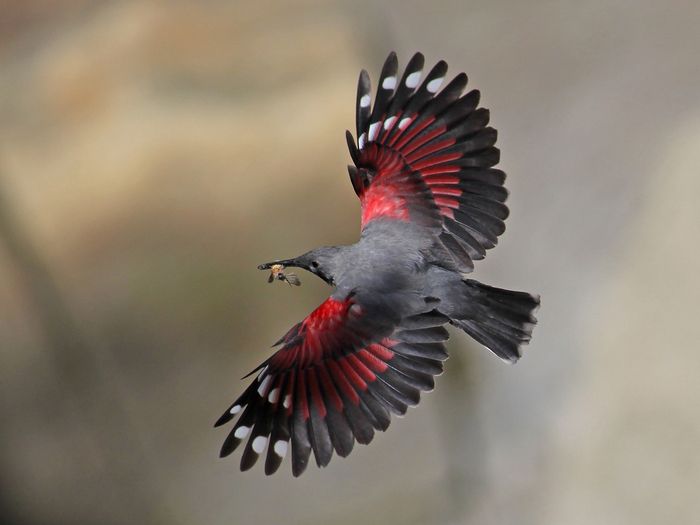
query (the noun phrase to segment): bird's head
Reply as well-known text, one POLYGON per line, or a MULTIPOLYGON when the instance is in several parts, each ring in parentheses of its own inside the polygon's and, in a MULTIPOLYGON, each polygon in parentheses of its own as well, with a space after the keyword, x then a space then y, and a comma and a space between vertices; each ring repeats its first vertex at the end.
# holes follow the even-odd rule
POLYGON ((341 252, 343 247, 339 246, 330 246, 317 248, 295 258, 272 261, 258 266, 258 270, 270 270, 273 265, 281 265, 285 267, 295 267, 304 269, 316 275, 332 286, 335 284, 335 280, 338 257, 341 252))

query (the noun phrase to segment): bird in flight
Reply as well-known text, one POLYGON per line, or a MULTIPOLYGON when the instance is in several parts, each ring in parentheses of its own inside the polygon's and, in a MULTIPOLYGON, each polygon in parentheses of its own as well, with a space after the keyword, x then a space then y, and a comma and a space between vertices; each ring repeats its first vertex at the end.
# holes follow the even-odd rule
POLYGON ((294 267, 309 271, 335 288, 329 298, 276 342, 281 348, 251 373, 256 378, 215 423, 217 427, 237 418, 220 451, 221 458, 229 455, 244 442, 240 470, 249 470, 264 455, 265 474, 275 473, 289 451, 293 475, 298 476, 306 470, 312 452, 319 467, 328 465, 334 452, 345 458, 356 443, 369 444, 377 430, 387 430, 392 414, 404 415, 408 407, 417 405, 422 391, 431 391, 448 355, 444 345, 449 336, 444 324, 457 326, 504 361, 513 363, 521 356, 521 346, 529 342, 536 320, 533 315, 539 304, 539 296, 487 286, 465 277, 504 231, 507 214, 504 172, 493 167, 499 162, 495 128, 489 127, 489 110, 479 107, 479 90, 465 91, 468 77, 462 72, 444 86, 448 65, 442 60, 424 75, 424 55, 416 53, 399 77, 397 56, 392 52, 384 63, 373 104, 368 73, 363 70, 359 78, 356 103, 357 143, 349 130, 346 135, 353 164, 348 167, 351 183, 361 203, 361 236, 353 245, 320 247, 300 256, 259 265, 259 270, 274 270, 271 279, 287 280, 283 268, 294 267))

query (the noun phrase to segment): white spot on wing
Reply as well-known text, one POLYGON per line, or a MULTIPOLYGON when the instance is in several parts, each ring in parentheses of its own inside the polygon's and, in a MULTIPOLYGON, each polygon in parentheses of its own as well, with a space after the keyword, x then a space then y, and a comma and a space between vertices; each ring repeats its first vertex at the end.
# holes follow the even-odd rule
POLYGON ((396 116, 392 116, 388 118, 387 118, 384 123, 384 129, 387 130, 392 126, 395 121, 397 117, 396 116))
POLYGON ((396 86, 396 76, 389 76, 384 79, 382 83, 382 87, 385 89, 394 89, 396 86))
POLYGON ((359 138, 358 141, 359 149, 363 149, 365 145, 366 139, 366 134, 364 133, 362 133, 359 138))
POLYGON ((287 394, 284 399, 283 402, 283 407, 285 408, 289 408, 291 403, 291 394, 287 394))
POLYGON ((287 452, 288 448, 288 444, 286 441, 282 440, 278 440, 274 445, 273 449, 274 451, 279 457, 284 458, 287 452))
POLYGON ((366 108, 370 106, 371 100, 371 96, 368 94, 364 94, 360 99, 360 105, 362 108, 366 108))
POLYGON ((278 386, 277 388, 275 388, 269 393, 268 400, 271 403, 276 403, 279 398, 280 390, 278 386))
POLYGON ((259 395, 263 398, 266 394, 268 388, 272 379, 272 376, 267 376, 262 382, 257 390, 259 395))
POLYGON ((255 437, 252 443, 252 448, 255 453, 260 454, 264 449, 267 443, 268 439, 266 436, 259 436, 255 437))
POLYGON ((242 409, 241 405, 234 405, 230 410, 230 414, 232 414, 234 415, 240 412, 242 409))
POLYGON ((369 129, 368 140, 370 142, 374 140, 376 138, 378 130, 381 124, 380 122, 376 122, 372 124, 371 124, 369 129))
POLYGON ((410 88, 415 88, 419 84, 422 72, 421 71, 417 71, 410 74, 406 77, 405 81, 405 85, 410 88))
POLYGON ((404 130, 410 123, 412 119, 410 117, 406 117, 402 119, 399 124, 399 129, 404 130))
POLYGON ((427 83, 426 89, 431 93, 436 93, 440 87, 444 79, 444 77, 439 77, 427 83))
POLYGON ((268 368, 268 366, 265 366, 261 371, 259 375, 257 376, 257 380, 260 381, 262 381, 261 380, 268 368))
POLYGON ((236 429, 234 433, 234 437, 238 439, 244 439, 248 434, 250 430, 250 427, 245 426, 241 426, 236 429))

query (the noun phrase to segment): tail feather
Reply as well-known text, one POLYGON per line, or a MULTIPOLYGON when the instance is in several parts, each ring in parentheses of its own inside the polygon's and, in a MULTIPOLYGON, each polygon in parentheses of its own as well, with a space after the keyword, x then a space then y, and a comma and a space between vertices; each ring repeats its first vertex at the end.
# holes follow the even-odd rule
POLYGON ((503 360, 514 363, 522 356, 521 347, 530 341, 533 328, 537 322, 534 314, 540 303, 539 297, 527 293, 502 289, 485 285, 470 279, 464 279, 460 292, 460 306, 453 302, 449 313, 452 324, 460 328, 503 360))

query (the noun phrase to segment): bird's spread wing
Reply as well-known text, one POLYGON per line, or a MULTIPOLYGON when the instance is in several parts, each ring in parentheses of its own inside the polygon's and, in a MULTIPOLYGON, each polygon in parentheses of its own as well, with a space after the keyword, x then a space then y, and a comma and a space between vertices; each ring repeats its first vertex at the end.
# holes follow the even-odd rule
POLYGON ((377 321, 378 316, 368 311, 356 296, 341 300, 329 298, 303 321, 292 328, 281 340, 282 347, 256 370, 257 377, 216 423, 221 426, 241 414, 221 448, 221 456, 228 456, 247 438, 241 461, 241 470, 250 469, 261 454, 266 454, 265 471, 269 475, 278 469, 291 444, 293 475, 298 476, 305 470, 312 450, 319 466, 327 465, 335 451, 341 456, 348 456, 355 442, 366 444, 372 440, 375 430, 385 430, 389 425, 391 412, 401 415, 419 402, 420 392, 434 388, 434 376, 442 372, 442 362, 447 356, 443 343, 449 335, 442 325, 447 319, 434 311, 401 320, 399 327, 377 321))
POLYGON ((396 55, 392 52, 386 60, 380 76, 377 94, 372 107, 369 76, 365 71, 361 73, 358 86, 356 116, 358 143, 348 131, 348 143, 355 166, 349 166, 351 182, 362 203, 362 228, 378 217, 417 222, 433 228, 454 261, 463 272, 473 269, 473 260, 483 259, 486 251, 496 245, 498 236, 503 233, 508 210, 504 203, 508 195, 504 187, 505 173, 492 167, 499 162, 499 150, 494 147, 497 135, 495 128, 488 127, 489 110, 478 107, 479 91, 472 90, 462 95, 467 83, 467 76, 461 72, 439 92, 447 71, 447 63, 439 61, 421 81, 424 58, 420 53, 413 56, 399 80, 396 55))

